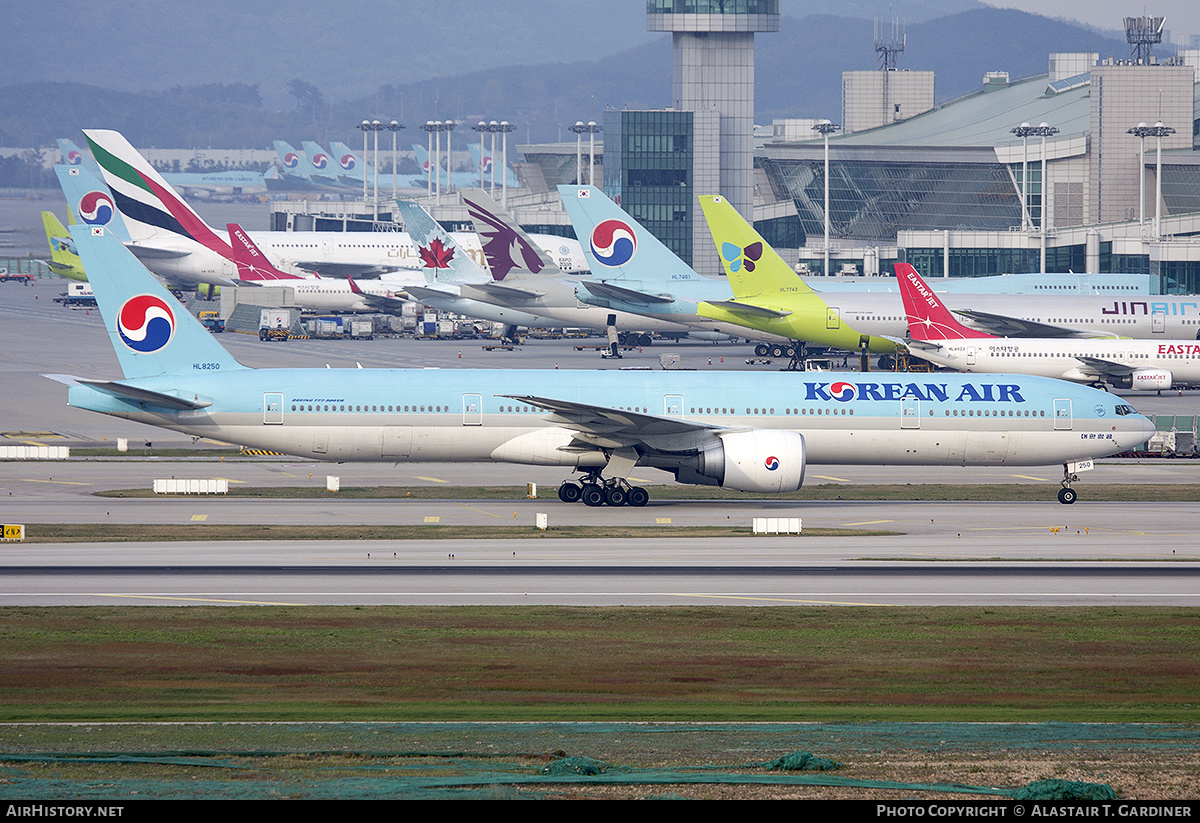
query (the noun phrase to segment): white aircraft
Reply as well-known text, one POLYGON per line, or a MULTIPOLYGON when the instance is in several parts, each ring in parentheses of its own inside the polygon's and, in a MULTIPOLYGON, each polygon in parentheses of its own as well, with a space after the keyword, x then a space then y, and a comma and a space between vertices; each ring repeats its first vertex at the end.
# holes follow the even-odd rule
POLYGON ((105 228, 76 226, 71 233, 90 280, 124 376, 114 379, 51 375, 69 386, 68 404, 192 435, 326 460, 504 462, 562 466, 586 471, 584 482, 563 482, 559 498, 595 505, 645 505, 649 494, 626 479, 636 466, 661 469, 681 482, 776 494, 801 487, 807 464, 994 465, 1065 465, 1060 500, 1073 503, 1077 464, 1127 449, 1151 437, 1155 426, 1119 398, 1093 388, 1045 378, 1013 375, 990 379, 969 375, 879 375, 824 373, 818 381, 782 372, 332 369, 324 368, 250 369, 237 362, 105 228))
POLYGON ((574 284, 561 279, 562 273, 520 229, 498 214, 498 208, 479 188, 463 192, 468 211, 474 221, 491 274, 457 251, 453 240, 431 216, 417 205, 405 201, 397 202, 404 222, 426 261, 428 284, 446 283, 457 289, 460 296, 542 317, 561 327, 603 330, 616 325, 630 345, 650 345, 651 331, 682 336, 688 332, 688 327, 669 321, 611 310, 583 303, 576 297, 574 284))
POLYGON ((1014 372, 1060 378, 1087 384, 1109 384, 1119 388, 1142 390, 1168 390, 1173 384, 1200 382, 1200 344, 1193 340, 1139 340, 1108 338, 1001 338, 971 329, 958 322, 911 265, 900 263, 895 265, 908 323, 908 338, 902 340, 911 353, 937 365, 971 373, 1014 372))
MULTIPOLYGON (((107 130, 85 130, 85 134, 131 237, 130 248, 155 273, 175 279, 227 285, 237 277, 231 246, 220 232, 205 223, 119 132, 107 130)), ((251 239, 282 271, 314 271, 324 275, 366 277, 377 276, 387 271, 421 268, 420 258, 407 232, 266 232, 248 232, 251 239)), ((544 234, 537 239, 558 258, 581 270, 587 269, 578 241, 544 234)), ((480 254, 479 240, 474 233, 462 233, 456 236, 467 253, 480 254)))
POLYGON ((292 289, 296 306, 306 311, 321 313, 332 312, 375 312, 400 313, 408 296, 404 289, 412 280, 382 279, 359 284, 350 278, 336 279, 315 277, 306 278, 280 271, 262 253, 238 224, 228 224, 227 228, 240 281, 255 285, 281 285, 292 289))

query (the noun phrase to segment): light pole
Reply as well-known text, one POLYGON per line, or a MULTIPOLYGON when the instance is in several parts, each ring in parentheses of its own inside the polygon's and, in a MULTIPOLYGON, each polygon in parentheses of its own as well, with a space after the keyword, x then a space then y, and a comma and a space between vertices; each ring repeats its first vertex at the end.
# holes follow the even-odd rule
POLYGON ((1046 192, 1048 187, 1047 180, 1047 169, 1046 138, 1058 133, 1060 130, 1042 121, 1036 129, 1034 133, 1041 137, 1041 161, 1042 159, 1040 214, 1040 273, 1046 273, 1046 228, 1048 212, 1046 192))
POLYGON ((1036 129, 1026 122, 1024 122, 1019 126, 1010 130, 1014 134, 1022 138, 1023 154, 1021 188, 1022 230, 1029 229, 1031 222, 1029 216, 1028 200, 1027 196, 1028 178, 1027 137, 1035 133, 1036 129))
POLYGON ((825 119, 813 126, 813 130, 817 131, 823 136, 824 146, 824 257, 824 266, 823 275, 827 277, 830 275, 830 246, 829 242, 830 230, 830 204, 829 171, 830 167, 829 156, 829 135, 840 129, 839 125, 825 119))
POLYGON ((374 136, 373 145, 374 147, 373 160, 372 164, 374 168, 373 173, 374 183, 373 181, 374 203, 374 213, 377 220, 378 214, 378 137, 379 131, 385 128, 378 119, 372 121, 371 125, 374 136))
MULTIPOLYGON (((505 120, 500 122, 497 129, 502 135, 502 143, 501 168, 503 169, 502 176, 502 205, 507 206, 507 134, 511 132, 515 131, 515 127, 505 120)), ((495 172, 495 164, 493 161, 493 180, 495 172)))
POLYGON ((585 124, 581 121, 576 121, 575 124, 569 127, 569 131, 575 133, 577 137, 577 164, 576 185, 582 185, 582 156, 581 145, 582 135, 586 129, 585 124))
POLYGON ((1162 191, 1161 161, 1162 143, 1162 137, 1174 134, 1176 130, 1158 121, 1153 127, 1157 140, 1156 153, 1156 207, 1154 229, 1155 239, 1161 239, 1161 213, 1162 191))
POLYGON ((419 128, 427 132, 428 140, 426 171, 427 171, 427 198, 432 198, 433 187, 432 180, 432 175, 433 167, 432 163, 433 153, 433 135, 437 128, 434 121, 428 121, 419 128))
POLYGON ((484 142, 484 134, 489 130, 487 122, 482 120, 471 128, 479 133, 480 147, 480 162, 479 166, 480 184, 480 188, 484 190, 484 176, 486 152, 484 142))
POLYGON ((448 120, 443 123, 443 127, 447 134, 447 140, 446 179, 447 186, 446 187, 448 192, 452 190, 451 174, 452 158, 452 153, 451 142, 452 132, 457 125, 456 121, 448 120))
POLYGON ((397 135, 398 131, 404 129, 404 125, 393 119, 387 124, 386 128, 392 132, 392 155, 393 189, 392 196, 394 201, 397 195, 397 135))
POLYGON ((1139 122, 1136 126, 1127 130, 1127 134, 1133 135, 1139 138, 1139 227, 1144 227, 1145 174, 1144 169, 1144 141, 1146 136, 1153 134, 1153 130, 1146 122, 1139 122))
POLYGON ((364 205, 368 198, 367 165, 365 159, 368 154, 368 134, 372 129, 372 125, 370 121, 364 119, 357 127, 359 129, 363 131, 364 141, 364 145, 363 156, 364 160, 363 177, 363 195, 364 205))

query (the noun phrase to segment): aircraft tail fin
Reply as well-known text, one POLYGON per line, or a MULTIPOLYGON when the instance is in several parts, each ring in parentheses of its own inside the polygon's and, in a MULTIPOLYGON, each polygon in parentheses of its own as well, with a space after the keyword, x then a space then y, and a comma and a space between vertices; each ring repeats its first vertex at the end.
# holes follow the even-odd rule
POLYGON ((313 141, 302 141, 302 146, 310 163, 319 173, 326 174, 334 174, 333 161, 331 155, 327 152, 318 144, 313 141))
POLYGON ((511 216, 480 188, 462 190, 461 195, 481 241, 482 251, 493 280, 502 281, 510 275, 525 276, 539 275, 554 276, 560 275, 561 271, 529 237, 511 216))
POLYGON ((895 270, 905 310, 910 339, 927 341, 934 340, 991 338, 995 336, 969 328, 958 321, 945 306, 912 266, 906 263, 895 263, 895 270))
POLYGON ((342 174, 352 177, 356 176, 361 178, 366 162, 345 144, 339 141, 331 141, 330 146, 342 174))
POLYGON ((233 252, 233 260, 238 269, 239 280, 261 284, 263 281, 300 280, 305 279, 279 270, 261 251, 237 223, 229 223, 227 227, 233 252))
POLYGON ((274 140, 273 144, 282 167, 284 173, 291 176, 306 178, 311 178, 312 171, 306 158, 288 143, 281 140, 274 140))
POLYGON ((627 278, 649 283, 656 281, 675 283, 703 278, 666 246, 597 188, 590 186, 560 185, 558 189, 566 211, 579 240, 593 277, 600 280, 627 278))
POLYGON ((430 175, 430 156, 427 147, 417 144, 413 144, 413 148, 417 163, 421 169, 423 175, 430 175))
POLYGON ((723 196, 699 196, 700 204, 717 248, 723 267, 736 298, 745 299, 774 294, 786 289, 789 294, 816 294, 723 196))
POLYGON ((175 299, 110 231, 102 227, 78 225, 71 228, 71 236, 89 277, 103 319, 125 378, 139 378, 166 375, 190 375, 198 371, 245 369, 217 342, 210 332, 175 299))
POLYGON ((55 273, 72 280, 86 280, 86 276, 68 230, 53 212, 42 211, 42 219, 51 255, 50 267, 55 273))
POLYGON ((118 131, 88 129, 84 133, 131 236, 135 240, 147 240, 164 235, 174 235, 194 241, 227 259, 232 257, 231 248, 180 196, 153 167, 118 131))
POLYGON ((68 206, 69 222, 73 224, 77 220, 86 224, 103 226, 109 229, 123 242, 130 242, 130 236, 110 191, 103 183, 84 168, 56 165, 54 169, 68 206))
POLYGON ((405 228, 417 249, 427 282, 438 282, 464 284, 492 283, 491 277, 457 245, 446 230, 419 205, 410 201, 397 200, 397 206, 402 218, 405 228))
POLYGON ((91 156, 83 152, 74 141, 64 138, 57 139, 63 164, 72 167, 82 168, 97 178, 101 174, 98 164, 91 156))

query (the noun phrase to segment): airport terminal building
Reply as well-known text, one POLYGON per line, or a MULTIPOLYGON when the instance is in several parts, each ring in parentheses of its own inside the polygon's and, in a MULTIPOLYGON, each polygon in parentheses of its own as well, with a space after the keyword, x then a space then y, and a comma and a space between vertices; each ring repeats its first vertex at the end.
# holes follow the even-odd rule
MULTIPOLYGON (((1174 61, 1164 64, 1095 59, 1094 55, 1051 55, 1051 66, 1079 66, 1080 58, 1088 59, 1087 71, 1063 77, 1053 73, 1012 83, 1002 72, 988 73, 979 92, 891 124, 831 137, 829 169, 832 270, 851 265, 869 275, 903 259, 928 276, 977 276, 1021 271, 1136 272, 1158 274, 1176 290, 1200 292, 1200 156, 1197 152, 1197 68, 1174 61), (1161 139, 1161 182, 1157 157, 1161 139)), ((823 144, 820 139, 763 142, 755 159, 771 189, 764 199, 793 202, 806 240, 797 258, 814 273, 822 269, 825 171, 823 144)))

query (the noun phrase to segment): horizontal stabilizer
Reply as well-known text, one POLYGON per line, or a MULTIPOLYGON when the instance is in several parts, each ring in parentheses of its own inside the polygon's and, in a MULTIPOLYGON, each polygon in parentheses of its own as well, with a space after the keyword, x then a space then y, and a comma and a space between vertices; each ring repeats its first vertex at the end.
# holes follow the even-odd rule
POLYGON ((675 302, 674 298, 669 295, 652 294, 615 285, 606 281, 586 280, 579 281, 585 286, 590 293, 599 297, 606 297, 629 303, 648 305, 667 304, 675 302))
POLYGON ((137 387, 116 381, 91 379, 61 374, 46 374, 42 376, 70 386, 75 385, 85 385, 102 392, 126 399, 177 410, 195 410, 212 406, 212 400, 191 392, 160 392, 137 387))
POLYGON ((141 243, 130 243, 126 246, 137 258, 147 260, 158 260, 177 259, 189 256, 193 252, 185 250, 158 247, 141 243))
POLYGON ((790 315, 792 311, 775 309, 734 301, 704 301, 712 306, 750 317, 765 318, 781 318, 790 315))

